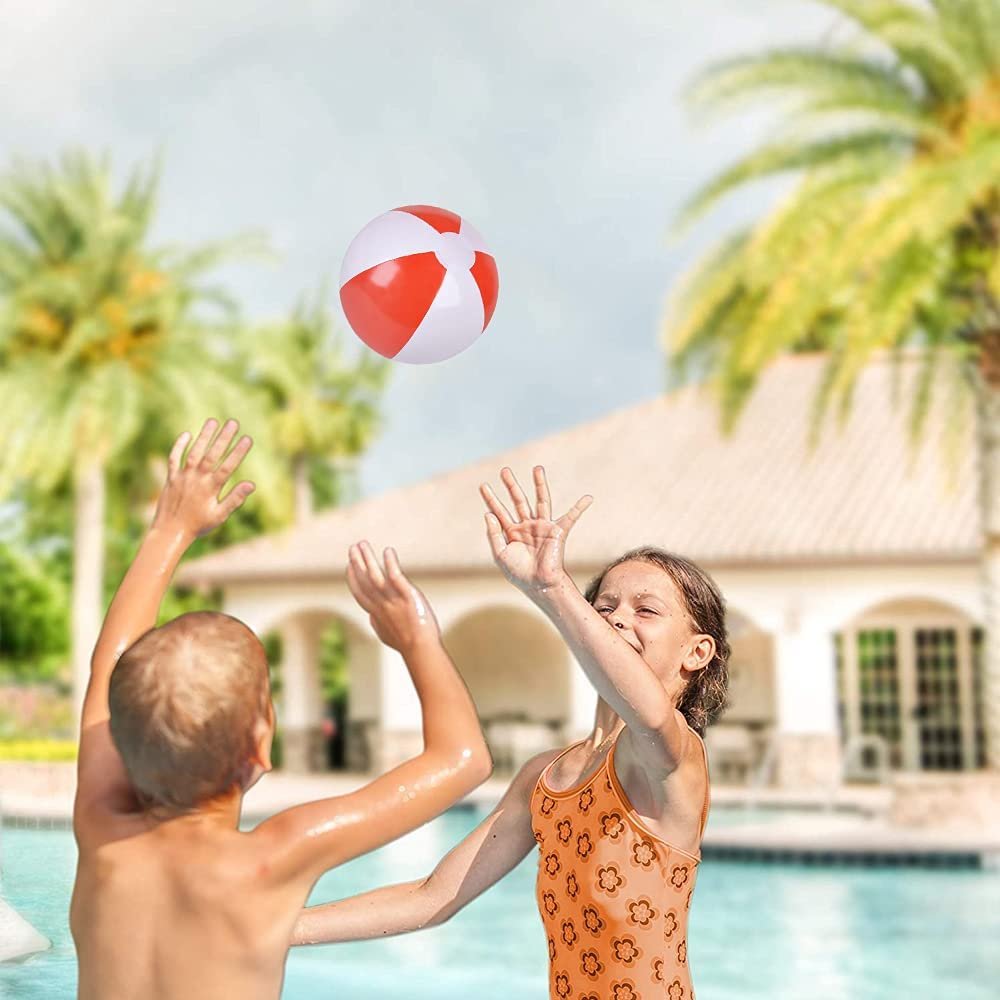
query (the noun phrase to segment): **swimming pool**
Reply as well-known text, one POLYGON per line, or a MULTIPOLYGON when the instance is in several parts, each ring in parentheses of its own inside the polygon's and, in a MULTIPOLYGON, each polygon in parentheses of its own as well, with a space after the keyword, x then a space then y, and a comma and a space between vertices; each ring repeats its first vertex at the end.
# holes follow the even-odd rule
MULTIPOLYGON (((689 952, 698 1000, 894 1000, 922 995, 961 1000, 996 1000, 1000 969, 1000 874, 984 871, 814 868, 706 861, 700 872, 690 918, 689 952)), ((442 927, 390 939, 292 950, 288 964, 283 1000, 467 1000, 546 1000, 546 946, 534 904, 535 857, 531 855, 507 878, 442 927)), ((4 893, 9 902, 53 941, 54 948, 21 964, 0 966, 0 997, 12 1000, 68 1000, 74 996, 77 970, 66 918, 76 858, 71 832, 66 830, 4 828, 1 833, 4 893)), ((424 875, 445 852, 486 815, 484 810, 453 809, 413 834, 323 876, 312 898, 317 902, 424 875)), ((737 817, 719 809, 708 823, 730 823, 737 817)))

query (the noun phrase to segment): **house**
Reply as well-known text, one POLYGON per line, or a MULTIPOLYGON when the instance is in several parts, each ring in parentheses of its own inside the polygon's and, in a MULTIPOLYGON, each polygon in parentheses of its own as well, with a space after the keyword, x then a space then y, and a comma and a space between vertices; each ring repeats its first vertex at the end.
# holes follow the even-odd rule
POLYGON ((940 397, 932 409, 921 449, 910 449, 909 399, 919 359, 874 362, 860 377, 847 423, 828 418, 814 450, 809 445, 810 413, 825 359, 817 354, 783 357, 766 372, 732 436, 722 434, 718 406, 705 390, 691 386, 516 447, 439 476, 315 516, 279 534, 252 540, 190 563, 179 573, 182 583, 224 587, 225 609, 258 631, 279 630, 284 642, 281 717, 287 767, 305 769, 320 766, 322 706, 315 663, 322 629, 334 618, 346 629, 350 660, 349 762, 381 771, 420 749, 419 705, 400 656, 378 644, 344 577, 347 547, 360 538, 397 548, 404 569, 431 599, 447 645, 475 699, 501 772, 537 749, 581 738, 592 726, 596 695, 549 622, 495 569, 487 542, 478 485, 508 465, 527 483, 534 463, 546 466, 557 515, 585 492, 596 498, 568 540, 568 567, 581 588, 611 559, 635 545, 652 544, 687 555, 710 571, 726 597, 732 645, 731 707, 706 736, 716 777, 801 787, 834 784, 847 772, 973 770, 984 765, 985 731, 980 663, 983 625, 973 407, 940 397))

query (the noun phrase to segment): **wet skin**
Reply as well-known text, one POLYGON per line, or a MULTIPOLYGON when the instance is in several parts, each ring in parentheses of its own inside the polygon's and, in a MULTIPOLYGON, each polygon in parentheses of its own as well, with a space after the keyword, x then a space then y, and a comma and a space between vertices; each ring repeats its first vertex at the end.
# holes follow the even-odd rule
MULTIPOLYGON (((667 572, 643 562, 626 561, 605 574, 595 606, 590 605, 564 568, 565 538, 593 500, 585 495, 563 516, 554 520, 545 469, 538 465, 533 471, 536 504, 533 510, 510 468, 501 470, 513 513, 486 483, 482 484, 487 536, 497 568, 551 619, 598 693, 594 729, 554 767, 548 779, 556 789, 574 787, 595 771, 620 733, 614 760, 618 778, 636 812, 652 831, 683 850, 695 852, 707 782, 702 747, 675 704, 689 678, 714 659, 715 639, 693 629, 679 592, 667 572)), ((429 876, 305 910, 295 927, 293 943, 302 944, 362 939, 403 933, 444 922, 505 875, 536 848, 530 813, 530 797, 540 774, 565 748, 557 747, 531 758, 520 770, 491 814, 443 858, 429 876)))
POLYGON ((182 815, 140 808, 109 730, 108 685, 120 654, 155 624, 159 605, 179 561, 194 539, 220 525, 253 491, 253 483, 242 481, 220 502, 217 497, 252 445, 245 436, 229 452, 238 424, 208 421, 192 445, 189 434, 180 435, 170 455, 168 477, 152 524, 109 609, 92 658, 92 671, 82 713, 74 828, 80 854, 69 919, 79 959, 80 1000, 135 998, 194 1000, 232 996, 273 1000, 279 995, 293 925, 316 880, 326 870, 413 830, 455 803, 488 776, 492 766, 470 695, 441 644, 438 626, 426 597, 404 576, 394 550, 386 549, 381 565, 368 542, 350 547, 346 581, 382 641, 402 654, 421 702, 424 751, 356 791, 284 810, 247 833, 237 829, 243 794, 269 768, 274 708, 257 721, 248 781, 182 815))

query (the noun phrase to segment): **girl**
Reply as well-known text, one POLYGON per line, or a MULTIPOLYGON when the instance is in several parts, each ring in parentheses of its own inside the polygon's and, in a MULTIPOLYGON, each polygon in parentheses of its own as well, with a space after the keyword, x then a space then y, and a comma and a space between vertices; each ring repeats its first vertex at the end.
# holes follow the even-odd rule
POLYGON ((500 471, 514 507, 513 515, 486 483, 482 485, 488 539, 497 565, 554 622, 599 695, 591 735, 565 749, 540 753, 523 766, 492 813, 442 860, 428 877, 303 910, 293 934, 293 944, 355 940, 402 933, 444 922, 514 868, 537 843, 539 851, 536 897, 548 941, 550 1000, 694 1000, 687 959, 686 926, 709 802, 708 771, 702 733, 725 705, 728 651, 722 598, 711 579, 693 563, 653 548, 632 549, 606 567, 582 595, 564 569, 564 539, 593 499, 587 495, 554 522, 544 469, 535 467, 536 508, 534 512, 510 469, 500 471))

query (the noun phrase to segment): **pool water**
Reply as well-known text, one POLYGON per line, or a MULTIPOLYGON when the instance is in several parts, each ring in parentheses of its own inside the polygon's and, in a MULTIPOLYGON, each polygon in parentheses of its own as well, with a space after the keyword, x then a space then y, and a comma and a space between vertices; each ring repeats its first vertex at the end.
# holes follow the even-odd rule
MULTIPOLYGON (((702 863, 690 916, 689 954, 698 1000, 899 1000, 926 996, 962 1000, 997 1000, 1000 974, 1000 873, 962 870, 843 869, 749 864, 708 860, 702 863)), ((533 853, 505 879, 442 927, 383 940, 293 949, 287 967, 283 1000, 467 1000, 547 1000, 546 947, 534 901, 536 858, 533 853)), ((75 863, 75 848, 70 831, 5 827, 0 833, 5 898, 53 942, 53 949, 21 963, 0 966, 0 998, 17 1000, 67 1000, 75 996, 76 970, 67 917, 75 863)), ((453 809, 414 833, 322 877, 310 901, 321 902, 427 874, 441 856, 485 816, 485 810, 453 809)), ((739 821, 721 809, 709 823, 739 821)))

